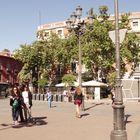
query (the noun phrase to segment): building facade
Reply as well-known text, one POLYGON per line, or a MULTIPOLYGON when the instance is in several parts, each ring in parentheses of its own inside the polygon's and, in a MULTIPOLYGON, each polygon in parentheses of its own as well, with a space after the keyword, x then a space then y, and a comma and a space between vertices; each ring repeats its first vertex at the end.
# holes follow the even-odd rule
POLYGON ((61 21, 63 22, 58 22, 50 23, 38 26, 37 33, 37 39, 40 40, 44 40, 48 39, 48 37, 52 34, 50 33, 54 33, 58 34, 59 37, 64 38, 65 38, 68 33, 68 30, 67 30, 65 21, 61 21))
POLYGON ((18 73, 19 73, 22 68, 22 63, 17 60, 16 61, 10 53, 8 53, 0 52, 0 84, 5 84, 14 85, 19 83, 18 73))
MULTIPOLYGON (((61 38, 65 38, 68 33, 67 24, 66 26, 66 21, 60 21, 62 22, 58 22, 50 23, 38 26, 37 31, 37 39, 39 40, 44 39, 44 40, 48 38, 50 36, 51 32, 58 34, 61 38)), ((132 12, 131 14, 130 12, 129 21, 130 27, 132 32, 136 32, 139 36, 140 34, 140 12, 132 12)), ((113 22, 115 22, 115 18, 114 15, 110 15, 109 20, 113 22)), ((87 18, 83 19, 86 20, 86 19, 87 18)), ((120 17, 121 19, 121 16, 120 17)))

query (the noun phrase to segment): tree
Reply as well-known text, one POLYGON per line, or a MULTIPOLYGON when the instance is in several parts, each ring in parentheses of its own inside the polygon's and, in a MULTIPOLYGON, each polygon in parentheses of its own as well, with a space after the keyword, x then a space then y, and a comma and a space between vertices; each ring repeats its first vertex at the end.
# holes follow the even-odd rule
POLYGON ((62 82, 65 83, 66 88, 67 87, 74 86, 74 82, 76 81, 76 77, 74 75, 70 74, 65 74, 62 78, 62 82))
POLYGON ((98 77, 98 72, 100 68, 101 72, 102 77, 106 77, 107 75, 113 68, 112 66, 114 62, 114 56, 115 49, 113 44, 108 34, 109 30, 111 30, 113 26, 111 26, 111 23, 105 20, 106 21, 99 22, 101 21, 97 19, 93 21, 95 22, 94 23, 93 28, 88 28, 83 36, 81 40, 83 40, 82 44, 84 44, 82 48, 83 48, 82 53, 83 51, 83 60, 86 65, 86 66, 89 70, 91 74, 91 79, 97 79, 98 77), (108 57, 109 56, 111 57, 108 57))
POLYGON ((10 53, 10 50, 6 49, 5 49, 1 51, 4 52, 10 53))
POLYGON ((49 84, 48 83, 47 79, 46 79, 42 78, 44 79, 39 79, 38 81, 38 85, 41 90, 41 93, 43 93, 43 88, 44 90, 45 85, 49 84))
POLYGON ((108 11, 108 7, 104 5, 105 6, 100 6, 99 9, 99 14, 100 12, 99 18, 100 18, 104 21, 108 19, 109 18, 108 11))

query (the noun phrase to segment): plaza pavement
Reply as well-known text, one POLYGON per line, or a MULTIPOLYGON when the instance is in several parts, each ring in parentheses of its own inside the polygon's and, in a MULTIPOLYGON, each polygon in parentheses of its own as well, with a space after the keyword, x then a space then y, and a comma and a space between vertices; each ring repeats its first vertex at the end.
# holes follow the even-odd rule
MULTIPOLYGON (((110 100, 102 100, 98 102, 91 101, 89 102, 85 102, 85 111, 81 111, 82 117, 80 119, 75 117, 75 107, 73 103, 63 102, 53 102, 52 105, 53 106, 50 110, 46 101, 33 101, 32 114, 34 119, 33 122, 26 124, 22 124, 17 127, 12 127, 11 109, 9 105, 9 99, 0 99, 0 139, 3 140, 110 140, 110 134, 113 129, 113 111, 112 106, 110 100)), ((125 112, 126 128, 128 140, 140 140, 140 103, 136 102, 124 102, 125 108, 125 112)))

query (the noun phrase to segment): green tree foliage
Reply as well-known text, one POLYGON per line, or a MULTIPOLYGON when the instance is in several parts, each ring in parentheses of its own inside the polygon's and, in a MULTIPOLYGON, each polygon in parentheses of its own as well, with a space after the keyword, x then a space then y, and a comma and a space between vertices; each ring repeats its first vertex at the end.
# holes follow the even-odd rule
POLYGON ((39 79, 38 82, 38 84, 40 88, 44 88, 47 83, 48 83, 47 79, 39 79))
POLYGON ((4 52, 10 53, 10 50, 6 49, 5 49, 1 51, 4 52))
POLYGON ((101 18, 102 18, 102 20, 96 19, 94 21, 92 29, 90 25, 89 29, 87 26, 87 29, 81 40, 82 40, 82 44, 84 44, 82 47, 83 56, 83 60, 87 67, 91 73, 92 77, 92 79, 97 79, 98 74, 98 70, 101 69, 102 71, 102 76, 105 77, 106 77, 109 72, 112 71, 113 67, 112 66, 114 62, 114 58, 115 54, 114 55, 115 50, 114 46, 110 38, 109 37, 108 33, 113 27, 114 26, 110 23, 112 22, 107 21, 108 15, 106 10, 108 9, 105 7, 100 7, 100 11, 101 15, 98 16, 101 18), (103 8, 103 12, 102 10, 103 8), (105 17, 106 15, 106 19, 105 17), (109 56, 111 57, 108 57, 109 56))
POLYGON ((125 13, 121 15, 121 24, 120 22, 119 26, 120 29, 127 28, 125 29, 130 29, 130 23, 129 19, 130 13, 125 13))
POLYGON ((104 5, 105 6, 100 6, 99 9, 99 14, 100 12, 99 18, 100 18, 104 21, 108 19, 109 18, 108 11, 108 7, 104 5))
POLYGON ((76 77, 74 75, 70 74, 65 74, 62 78, 62 82, 65 83, 66 88, 67 87, 72 86, 74 86, 74 82, 76 81, 76 77))
POLYGON ((128 33, 125 38, 125 40, 124 40, 122 45, 120 49, 121 56, 122 60, 121 58, 122 62, 124 59, 126 60, 123 64, 125 67, 126 63, 125 63, 127 60, 127 63, 134 63, 133 67, 131 68, 134 69, 136 65, 140 60, 139 56, 140 50, 140 44, 139 46, 140 42, 140 37, 138 37, 135 33, 131 32, 133 33, 128 33))

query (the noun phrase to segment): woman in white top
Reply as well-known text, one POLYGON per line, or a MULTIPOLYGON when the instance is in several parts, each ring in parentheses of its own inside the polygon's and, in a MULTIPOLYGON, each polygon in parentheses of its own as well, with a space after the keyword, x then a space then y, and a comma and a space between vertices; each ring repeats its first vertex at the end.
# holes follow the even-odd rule
POLYGON ((32 95, 27 86, 25 86, 23 91, 22 94, 22 95, 24 102, 25 105, 24 110, 25 119, 26 121, 31 118, 31 114, 32 100, 32 95))

